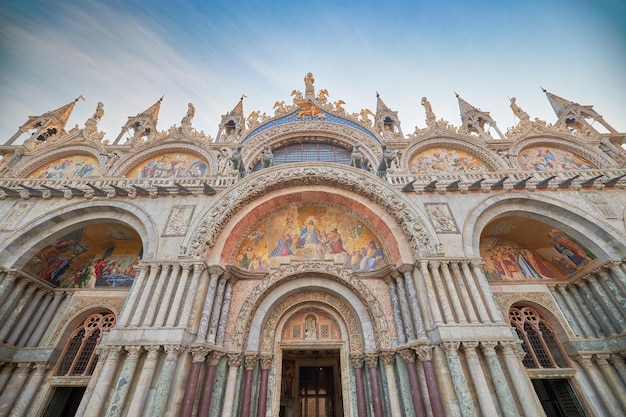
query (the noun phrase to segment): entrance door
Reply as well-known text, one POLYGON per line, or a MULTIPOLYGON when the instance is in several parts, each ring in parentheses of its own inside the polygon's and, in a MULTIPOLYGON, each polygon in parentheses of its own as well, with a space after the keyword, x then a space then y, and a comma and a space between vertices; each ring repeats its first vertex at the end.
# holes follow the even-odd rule
POLYGON ((46 417, 70 417, 74 416, 79 406, 86 388, 87 387, 57 387, 55 390, 50 402, 43 416, 46 417))
POLYGON ((334 395, 333 370, 333 366, 308 366, 299 368, 299 385, 300 417, 334 417, 334 408, 333 399, 334 395))
POLYGON ((547 417, 585 417, 585 414, 572 389, 566 379, 533 379, 532 382, 539 399, 546 413, 547 417))

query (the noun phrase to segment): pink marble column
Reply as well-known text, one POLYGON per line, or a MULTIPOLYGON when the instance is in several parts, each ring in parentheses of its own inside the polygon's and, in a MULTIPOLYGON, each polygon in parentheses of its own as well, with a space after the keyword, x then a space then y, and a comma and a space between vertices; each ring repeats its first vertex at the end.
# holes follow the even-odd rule
POLYGON ((411 396, 416 417, 427 417, 424 399, 423 397, 415 362, 415 356, 414 352, 408 349, 399 351, 399 354, 405 363, 406 364, 411 392, 411 396))
POLYGON ((261 368, 260 382, 258 403, 257 412, 257 417, 263 417, 266 415, 267 403, 268 383, 269 371, 272 361, 272 356, 262 356, 260 360, 261 368))
POLYGON ((427 345, 415 347, 414 349, 422 363, 431 405, 431 409, 434 417, 445 417, 443 402, 437 381, 434 368, 432 361, 432 352, 433 346, 427 345))
POLYGON ((192 413, 198 385, 200 373, 206 356, 209 352, 208 347, 198 346, 196 347, 191 347, 190 351, 192 355, 192 362, 185 390, 179 415, 181 417, 190 417, 192 413))
POLYGON ((357 401, 357 417, 367 417, 367 411, 365 401, 365 393, 364 388, 362 371, 364 362, 364 355, 350 355, 351 362, 354 369, 355 377, 355 381, 357 401))
POLYGON ((365 360, 369 369, 370 382, 372 394, 372 398, 374 413, 374 417, 383 417, 383 410, 382 401, 380 393, 380 386, 378 374, 378 356, 375 354, 366 354, 365 360))
POLYGON ((251 397, 252 379, 254 367, 255 367, 258 360, 256 356, 246 356, 244 362, 245 371, 244 380, 244 389, 242 395, 242 405, 240 415, 240 417, 249 417, 250 413, 251 401, 251 397))
POLYGON ((212 398, 212 394, 216 372, 217 365, 224 354, 221 352, 210 352, 207 363, 207 369, 203 383, 197 415, 200 416, 208 416, 212 398))

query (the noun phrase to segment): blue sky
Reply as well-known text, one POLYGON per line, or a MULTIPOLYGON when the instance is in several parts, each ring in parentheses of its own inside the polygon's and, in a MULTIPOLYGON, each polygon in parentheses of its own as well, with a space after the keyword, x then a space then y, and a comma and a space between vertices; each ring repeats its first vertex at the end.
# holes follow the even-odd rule
POLYGON ((292 89, 304 90, 303 77, 309 71, 314 74, 316 88, 327 88, 330 101, 344 100, 347 112, 358 112, 363 108, 376 109, 376 91, 390 108, 398 112, 405 135, 426 124, 420 97, 428 97, 437 116, 459 125, 459 111, 454 92, 478 108, 491 113, 502 132, 515 123, 507 97, 517 96, 517 103, 532 116, 552 122, 557 119, 540 87, 572 101, 590 105, 618 130, 626 132, 626 4, 623 0, 431 1, 148 1, 62 1, 2 0, 0 16, 0 144, 5 142, 29 116, 44 113, 83 95, 86 100, 78 102, 67 126, 83 126, 101 100, 106 111, 99 127, 112 142, 129 116, 135 116, 164 95, 158 127, 162 130, 179 123, 191 101, 197 108, 193 126, 215 137, 221 116, 233 108, 243 93, 245 115, 254 110, 273 114, 272 105, 279 100, 289 102, 292 89))

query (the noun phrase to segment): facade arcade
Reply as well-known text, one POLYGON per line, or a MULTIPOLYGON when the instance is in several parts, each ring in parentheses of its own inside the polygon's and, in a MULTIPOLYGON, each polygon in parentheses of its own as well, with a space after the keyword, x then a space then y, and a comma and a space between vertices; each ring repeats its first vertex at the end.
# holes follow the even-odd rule
POLYGON ((403 134, 400 118, 377 94, 375 108, 349 112, 345 101, 320 88, 309 72, 301 88, 273 106, 273 116, 254 110, 246 117, 243 98, 223 116, 215 139, 194 129, 195 106, 190 103, 180 125, 161 131, 156 128, 163 97, 128 121, 111 144, 97 126, 105 111, 101 102, 82 128, 64 129, 76 101, 39 116, 31 116, 0 149, 0 359, 0 416, 97 416, 266 417, 613 416, 626 414, 626 163, 625 138, 592 109, 544 91, 558 118, 553 124, 529 116, 512 97, 510 105, 518 123, 503 133, 491 116, 457 95, 461 125, 437 118, 426 96, 420 100, 425 112, 424 127, 403 134))

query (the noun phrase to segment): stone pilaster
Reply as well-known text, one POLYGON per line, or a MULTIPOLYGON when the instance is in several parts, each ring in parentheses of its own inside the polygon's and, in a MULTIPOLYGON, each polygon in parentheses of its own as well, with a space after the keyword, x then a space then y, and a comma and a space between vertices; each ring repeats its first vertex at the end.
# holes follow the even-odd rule
POLYGON ((570 297, 566 289, 566 285, 562 284, 558 284, 552 292, 554 298, 561 309, 564 313, 576 335, 586 337, 590 334, 584 329, 581 323, 581 318, 577 316, 581 312, 577 309, 572 311, 570 297))
POLYGON ((187 285, 187 281, 191 268, 190 264, 186 263, 182 265, 182 270, 171 305, 167 318, 165 326, 172 327, 176 325, 177 319, 179 312, 180 306, 182 302, 184 292, 187 285))
POLYGON ((602 335, 600 327, 588 306, 580 294, 576 285, 569 285, 568 290, 575 300, 575 304, 582 312, 581 316, 586 323, 586 327, 590 332, 588 337, 592 338, 602 335))
POLYGON ((138 300, 136 308, 130 322, 130 327, 136 327, 142 324, 145 313, 146 307, 150 298, 151 292, 154 286, 154 282, 158 273, 160 268, 160 264, 148 264, 149 272, 148 277, 145 281, 143 287, 136 287, 141 293, 138 300))
POLYGON ((369 369, 370 382, 372 403, 373 403, 374 417, 383 417, 383 407, 382 403, 380 383, 378 373, 378 358, 377 354, 371 353, 366 353, 365 358, 366 363, 369 369))
POLYGON ((495 349, 497 345, 497 342, 489 341, 482 341, 480 345, 487 364, 504 417, 520 417, 516 405, 505 375, 498 359, 495 349))
POLYGON ((362 373, 364 362, 364 355, 351 355, 350 358, 351 363, 354 370, 355 386, 356 393, 357 399, 357 413, 358 417, 367 417, 367 409, 365 401, 365 389, 363 381, 363 373, 362 373))
POLYGON ((434 320, 429 305, 429 297, 425 279, 420 268, 422 264, 417 264, 413 269, 412 276, 405 274, 405 279, 411 278, 417 293, 416 298, 418 301, 422 319, 423 319, 425 329, 430 330, 434 328, 434 320))
POLYGON ((442 282, 441 276, 439 272, 440 261, 429 261, 429 268, 431 276, 433 279, 435 289, 438 295, 439 306, 440 306, 443 312, 445 323, 454 323, 455 321, 450 305, 447 294, 446 289, 442 282))
POLYGON ((170 307, 173 301, 172 296, 174 292, 174 288, 179 288, 178 281, 180 276, 182 268, 179 264, 174 264, 171 266, 171 270, 165 290, 162 297, 162 301, 158 310, 153 326, 156 327, 162 327, 164 324, 167 317, 168 307, 170 307))
POLYGON ((465 377, 458 354, 460 343, 456 342, 444 342, 442 344, 446 357, 455 392, 461 411, 462 417, 476 417, 477 415, 476 411, 465 377))
POLYGON ((602 401, 602 405, 608 413, 608 415, 615 416, 622 415, 622 410, 612 393, 610 388, 599 373, 595 365, 592 361, 591 355, 578 355, 573 357, 582 367, 587 375, 589 377, 602 401))
POLYGON ((15 371, 6 385, 0 396, 0 417, 6 417, 9 413, 22 389, 32 369, 32 363, 18 363, 15 371))
POLYGON ((42 298, 48 291, 43 288, 40 288, 35 290, 31 299, 25 302, 25 306, 22 311, 17 322, 11 331, 7 338, 7 344, 12 345, 16 345, 18 340, 21 336, 26 336, 25 328, 30 321, 31 323, 31 317, 36 309, 37 309, 42 298))
POLYGON ((200 373, 205 359, 209 352, 208 348, 204 346, 192 346, 190 350, 192 357, 192 362, 187 381, 181 407, 179 414, 180 417, 190 417, 192 413, 198 385, 200 373))
POLYGON ((620 333, 626 330, 626 321, 618 303, 615 303, 614 298, 611 293, 604 288, 600 281, 604 282, 608 275, 605 271, 600 270, 597 277, 593 275, 590 276, 589 281, 592 290, 601 302, 601 307, 605 309, 605 313, 609 316, 617 332, 620 333))
POLYGON ((476 350, 478 346, 478 342, 463 342, 463 350, 470 374, 482 413, 482 415, 498 415, 497 411, 490 392, 488 386, 482 367, 478 358, 476 350))
POLYGON ((144 346, 144 350, 147 351, 147 356, 143 364, 137 385, 132 398, 128 411, 128 416, 139 416, 143 413, 150 388, 155 372, 161 348, 159 345, 152 345, 150 346, 144 346))
POLYGON ((258 357, 255 355, 246 355, 244 359, 244 367, 245 371, 244 376, 244 387, 242 395, 242 404, 240 413, 240 417, 250 417, 251 402, 252 380, 253 372, 255 367, 258 362, 258 357))
POLYGON ((14 277, 13 279, 14 283, 10 286, 11 290, 6 298, 0 306, 0 323, 4 323, 0 327, 0 333, 6 326, 6 322, 5 317, 10 309, 13 305, 19 298, 23 291, 27 283, 25 279, 14 277))
POLYGON ((238 370, 241 365, 244 357, 240 354, 228 354, 228 373, 226 385, 226 391, 223 402, 222 417, 231 417, 234 405, 234 401, 236 384, 237 374, 238 370))
POLYGON ((402 311, 395 281, 391 278, 388 283, 394 319, 397 331, 397 339, 399 344, 403 344, 407 342, 407 337, 405 331, 410 328, 408 325, 406 330, 405 327, 406 322, 403 318, 402 311))
POLYGON ((415 335, 415 338, 425 337, 425 326, 422 312, 420 304, 421 302, 419 297, 418 297, 413 276, 411 270, 409 269, 403 271, 406 296, 408 296, 408 303, 415 335))
POLYGON ((122 348, 116 346, 104 348, 93 374, 76 414, 77 416, 92 417, 100 417, 102 409, 109 394, 109 389, 111 385, 112 379, 115 374, 119 361, 122 348), (101 361, 103 364, 101 369, 98 373, 98 367, 101 361))
MULTIPOLYGON (((0 306, 4 304, 5 298, 11 294, 15 284, 17 277, 15 271, 8 271, 3 273, 3 277, 0 283, 0 306)), ((0 318, 3 316, 0 314, 0 318)))
MULTIPOLYGON (((620 376, 623 384, 626 384, 626 364, 623 357, 621 355, 617 354, 610 354, 609 359, 610 363, 613 364, 613 365, 620 376)), ((0 391, 1 389, 1 384, 0 386, 0 391)))
POLYGON ((206 266, 202 263, 195 263, 193 266, 193 272, 192 276, 182 309, 181 315, 179 319, 178 326, 185 327, 190 331, 192 326, 191 319, 191 312, 197 311, 196 305, 198 301, 198 287, 200 274, 205 270, 206 266))
POLYGON ((518 342, 501 342, 505 364, 516 393, 517 397, 522 408, 524 416, 545 416, 545 413, 538 399, 531 382, 527 375, 519 357, 518 342))
POLYGON ((226 287, 219 319, 217 332, 216 343, 221 346, 224 342, 225 333, 228 316, 228 312, 230 304, 233 287, 234 283, 232 277, 227 284, 226 287))
POLYGON ((419 261, 419 265, 425 287, 426 293, 428 297, 428 301, 429 311, 431 312, 433 321, 435 326, 439 326, 443 324, 443 319, 440 311, 436 293, 428 268, 428 261, 419 261))
POLYGON ((609 364, 608 360, 610 356, 609 354, 596 354, 594 356, 597 364, 622 408, 622 410, 626 410, 626 391, 623 383, 615 373, 613 367, 609 364))
POLYGON ((36 394, 44 378, 46 372, 49 368, 49 363, 36 363, 34 366, 35 370, 31 374, 31 376, 24 388, 20 393, 10 413, 10 417, 15 417, 26 416, 28 410, 31 405, 36 394))
POLYGON ((456 321, 460 323, 467 323, 467 321, 458 293, 450 272, 450 261, 442 261, 441 264, 442 274, 448 290, 456 318, 456 321))
POLYGON ((396 416, 401 416, 401 406, 399 400, 399 393, 396 382, 394 369, 395 359, 395 352, 382 352, 381 357, 387 381, 388 395, 389 401, 390 403, 391 415, 396 416))
POLYGON ((213 351, 208 355, 207 368, 201 392, 197 415, 200 416, 208 416, 212 399, 212 395, 216 372, 218 363, 224 355, 222 352, 213 351))
POLYGON ((44 316, 44 315, 53 299, 54 294, 53 291, 46 290, 42 299, 37 309, 32 317, 28 322, 27 326, 19 338, 17 342, 17 346, 22 347, 27 346, 29 341, 32 337, 38 325, 44 316))
POLYGON ((121 372, 114 389, 111 394, 111 399, 106 413, 106 417, 120 417, 122 413, 135 372, 139 358, 143 348, 140 346, 125 346, 125 349, 128 353, 125 359, 121 372))
POLYGON ((168 399, 174 372, 177 363, 178 357, 184 349, 181 345, 165 345, 164 348, 166 353, 166 357, 161 369, 155 391, 154 401, 153 402, 149 412, 150 417, 162 417, 164 414, 168 399))
POLYGON ((217 335, 217 328, 219 324, 220 316, 221 311, 226 287, 227 279, 223 277, 218 281, 214 304, 212 309, 208 335, 207 336, 207 341, 210 343, 215 343, 217 335))
POLYGON ((477 286, 473 275, 469 267, 470 261, 464 259, 461 263, 461 268, 470 294, 475 303, 476 308, 478 312, 479 318, 482 323, 487 323, 491 321, 489 316, 485 307, 485 298, 483 298, 477 286))
POLYGON ((617 334, 616 330, 608 317, 600 305, 600 300, 597 299, 592 292, 587 282, 583 278, 575 283, 586 302, 597 322, 603 330, 604 335, 617 334))
POLYGON ((34 284, 31 284, 26 287, 23 293, 19 298, 16 303, 12 308, 10 312, 8 312, 5 318, 0 319, 3 323, 0 329, 0 341, 4 341, 16 333, 8 334, 11 330, 20 316, 26 304, 30 302, 32 294, 36 288, 34 284))
POLYGON ((451 262, 450 268, 451 267, 453 276, 458 286, 462 302, 465 306, 465 310, 467 313, 468 318, 471 323, 478 323, 480 322, 476 313, 476 311, 464 281, 461 271, 459 263, 455 261, 456 262, 451 262))
POLYGON ((506 324, 502 314, 494 297, 492 290, 487 281, 482 269, 483 260, 470 260, 470 265, 476 281, 481 292, 482 292, 486 307, 493 321, 499 324, 506 324))
POLYGON ((199 343, 205 341, 207 334, 216 293, 216 288, 218 279, 223 272, 222 268, 214 267, 209 267, 209 273, 210 279, 201 315, 200 324, 197 334, 196 339, 199 343))
POLYGON ((270 356, 265 355, 260 357, 260 365, 261 369, 260 382, 258 402, 257 409, 257 417, 265 417, 267 410, 267 405, 269 370, 274 359, 270 356))
POLYGON ((417 372, 415 353, 409 349, 405 349, 398 352, 403 361, 405 362, 407 369, 411 394, 414 410, 416 417, 427 417, 425 403, 417 372))
POLYGON ((168 280, 172 265, 168 263, 162 263, 160 273, 154 288, 152 298, 151 296, 152 301, 148 305, 146 311, 145 316, 142 323, 143 326, 152 326, 154 321, 157 308, 164 308, 161 304, 163 290, 165 285, 168 280))
POLYGON ((432 413, 434 417, 445 417, 445 412, 442 397, 439 388, 432 360, 433 349, 433 345, 422 345, 414 348, 414 349, 422 364, 430 401, 432 413))
POLYGON ((140 263, 136 268, 137 274, 130 292, 125 302, 121 313, 116 325, 120 327, 124 327, 128 325, 130 321, 131 315, 141 294, 141 290, 144 285, 145 278, 149 267, 146 263, 140 263))

